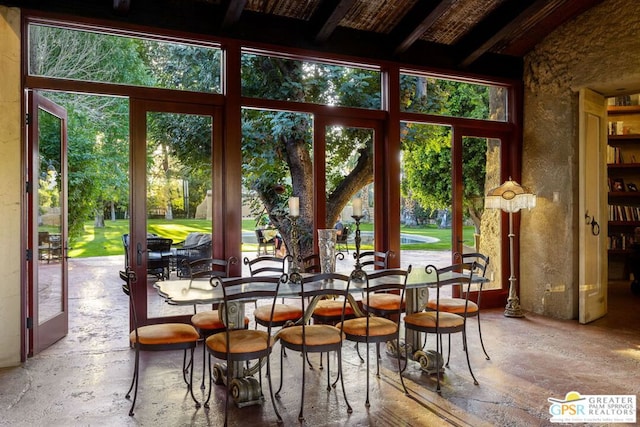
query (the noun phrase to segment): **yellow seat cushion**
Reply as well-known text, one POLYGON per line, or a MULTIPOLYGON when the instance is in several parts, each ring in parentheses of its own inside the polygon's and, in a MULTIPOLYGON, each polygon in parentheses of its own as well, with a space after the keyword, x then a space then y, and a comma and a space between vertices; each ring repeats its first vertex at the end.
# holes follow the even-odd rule
MULTIPOLYGON (((343 305, 345 301, 341 300, 326 299, 318 301, 318 302, 313 312, 313 315, 325 317, 340 318, 342 314, 343 305)), ((347 302, 345 309, 345 316, 353 315, 354 311, 351 305, 347 302)))
MULTIPOLYGON (((383 336, 396 333, 398 328, 396 322, 382 317, 369 317, 369 336, 383 336)), ((366 321, 367 323, 366 316, 354 319, 346 320, 342 323, 337 324, 336 327, 340 328, 342 324, 342 330, 347 334, 357 336, 367 336, 366 321)))
MULTIPOLYGON (((272 322, 276 323, 289 321, 287 320, 296 321, 302 317, 303 313, 301 308, 284 304, 276 304, 274 310, 272 322)), ((271 314, 271 305, 264 305, 256 308, 254 312, 254 317, 264 322, 268 322, 271 314)))
MULTIPOLYGON (((461 298, 440 298, 440 306, 441 310, 447 312, 451 313, 464 314, 465 310, 465 299, 461 298)), ((476 303, 472 301, 468 301, 467 311, 467 315, 479 312, 478 311, 478 307, 476 303)), ((437 310, 438 306, 437 302, 434 298, 433 300, 428 300, 427 307, 433 310, 437 310)))
MULTIPOLYGON (((365 297, 363 300, 363 304, 367 305, 371 308, 379 310, 384 310, 389 311, 398 310, 398 306, 400 303, 400 294, 384 293, 378 293, 376 294, 370 294, 368 301, 365 297)), ((404 309, 405 305, 405 301, 402 301, 402 308, 404 309)))
MULTIPOLYGON (((404 321, 406 324, 420 326, 418 327, 432 328, 436 327, 436 311, 430 311, 428 312, 423 312, 413 313, 405 316, 404 321)), ((464 318, 457 314, 444 312, 440 312, 439 319, 441 329, 442 328, 453 328, 462 326, 464 323, 464 318)))
MULTIPOLYGON (((173 344, 193 342, 198 340, 200 336, 198 332, 192 325, 180 323, 167 323, 163 324, 159 324, 143 326, 138 328, 139 343, 147 345, 173 344)), ((131 343, 136 343, 136 338, 135 331, 132 331, 129 338, 131 343)))
MULTIPOLYGON (((241 329, 237 330, 229 331, 230 343, 230 353, 234 354, 247 353, 251 353, 265 350, 272 345, 274 339, 268 339, 268 335, 266 331, 260 330, 241 329)), ((218 353, 227 353, 227 332, 220 332, 209 337, 206 341, 207 347, 218 353)))
MULTIPOLYGON (((204 311, 196 314, 191 317, 191 323, 197 328, 203 330, 210 330, 225 329, 225 324, 221 321, 218 310, 211 310, 207 311, 204 311)), ((245 327, 247 327, 250 321, 249 317, 244 317, 245 327)))
MULTIPOLYGON (((344 334, 342 334, 338 328, 330 325, 309 325, 305 327, 305 333, 306 345, 311 346, 315 346, 340 343, 344 338, 344 334)), ((294 326, 290 327, 284 328, 278 332, 277 336, 282 340, 295 345, 302 345, 302 326, 294 326)))

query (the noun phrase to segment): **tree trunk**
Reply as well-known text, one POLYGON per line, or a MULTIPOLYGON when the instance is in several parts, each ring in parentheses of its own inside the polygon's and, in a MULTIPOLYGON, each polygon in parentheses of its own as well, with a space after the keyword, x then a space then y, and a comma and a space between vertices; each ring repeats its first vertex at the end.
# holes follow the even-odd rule
POLYGON ((97 228, 105 228, 104 215, 102 212, 98 211, 95 212, 94 223, 94 227, 97 228))

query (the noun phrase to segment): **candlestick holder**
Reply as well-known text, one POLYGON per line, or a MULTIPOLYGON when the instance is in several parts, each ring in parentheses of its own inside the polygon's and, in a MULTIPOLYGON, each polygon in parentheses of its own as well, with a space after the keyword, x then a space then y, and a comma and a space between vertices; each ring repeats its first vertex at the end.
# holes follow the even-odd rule
POLYGON ((300 266, 301 261, 299 253, 299 247, 298 226, 297 224, 298 216, 294 216, 290 215, 291 224, 292 260, 292 264, 290 268, 289 274, 291 282, 296 282, 302 280, 300 275, 301 271, 300 266))
POLYGON ((362 266, 360 263, 360 243, 362 242, 362 238, 360 236, 360 220, 362 220, 362 215, 354 215, 351 217, 356 223, 356 235, 355 239, 356 247, 356 252, 355 254, 356 262, 355 266, 356 270, 362 270, 362 266))
POLYGON ((363 216, 359 215, 353 215, 352 218, 354 219, 356 228, 355 235, 355 246, 356 250, 354 254, 355 260, 354 270, 351 275, 353 281, 356 286, 361 285, 364 281, 364 274, 360 260, 361 235, 360 226, 360 222, 363 216))

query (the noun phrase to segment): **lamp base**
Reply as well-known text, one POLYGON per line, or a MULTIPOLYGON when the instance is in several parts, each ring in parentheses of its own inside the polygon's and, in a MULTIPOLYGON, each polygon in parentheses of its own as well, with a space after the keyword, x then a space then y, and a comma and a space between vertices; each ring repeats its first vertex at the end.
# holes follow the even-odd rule
POLYGON ((515 297, 516 298, 510 298, 507 300, 507 304, 505 308, 504 315, 506 317, 520 318, 525 317, 524 313, 520 307, 519 298, 515 297))

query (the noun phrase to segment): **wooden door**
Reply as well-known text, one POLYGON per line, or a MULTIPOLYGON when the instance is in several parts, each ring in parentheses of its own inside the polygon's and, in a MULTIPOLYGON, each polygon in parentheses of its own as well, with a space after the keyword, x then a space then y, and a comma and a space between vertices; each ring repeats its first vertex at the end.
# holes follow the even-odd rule
POLYGON ((607 194, 605 161, 607 140, 606 123, 606 103, 604 97, 588 89, 581 89, 579 98, 579 233, 579 322, 584 324, 604 316, 607 312, 607 288, 608 266, 606 245, 607 231, 607 194))
POLYGON ((35 92, 29 92, 29 110, 28 141, 30 157, 28 163, 28 215, 29 251, 27 271, 28 275, 28 315, 27 319, 28 337, 28 355, 32 356, 40 352, 65 336, 68 331, 67 231, 67 115, 65 109, 35 92))

